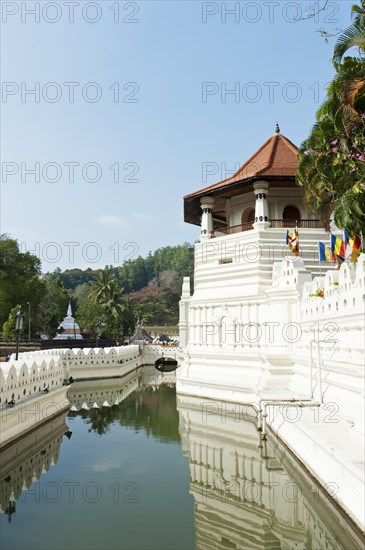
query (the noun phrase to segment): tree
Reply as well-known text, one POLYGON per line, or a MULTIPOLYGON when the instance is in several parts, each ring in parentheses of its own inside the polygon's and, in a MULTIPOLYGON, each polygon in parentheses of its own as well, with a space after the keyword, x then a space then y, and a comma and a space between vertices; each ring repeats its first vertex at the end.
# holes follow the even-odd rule
POLYGON ((90 294, 90 299, 95 303, 101 306, 105 314, 107 326, 106 331, 109 337, 118 338, 122 325, 124 330, 129 331, 130 322, 132 324, 133 315, 130 302, 125 298, 123 288, 119 286, 112 268, 107 266, 101 273, 93 285, 90 294))
POLYGON ((134 306, 137 317, 144 318, 150 323, 159 324, 160 320, 163 316, 165 312, 165 309, 163 305, 162 295, 161 291, 157 286, 149 285, 130 295, 130 298, 134 306))
POLYGON ((60 278, 55 279, 51 276, 47 275, 42 279, 45 286, 45 293, 39 308, 39 313, 36 322, 39 333, 47 336, 47 338, 52 338, 55 336, 58 325, 66 315, 68 304, 70 300, 70 297, 60 278))
POLYGON ((40 303, 45 291, 44 285, 40 278, 41 272, 41 263, 39 259, 28 252, 24 253, 20 252, 18 244, 16 240, 10 238, 6 235, 2 235, 0 239, 0 326, 7 320, 10 310, 17 304, 21 304, 25 310, 27 302, 30 302, 32 307, 32 318, 36 317, 40 303))
POLYGON ((333 61, 335 66, 340 64, 346 52, 353 47, 357 47, 359 51, 360 55, 365 53, 365 0, 361 0, 361 5, 353 5, 351 11, 353 23, 342 32, 335 45, 333 56, 333 61))
POLYGON ((21 306, 17 305, 10 310, 8 318, 3 324, 2 329, 2 333, 5 338, 13 339, 16 335, 15 330, 15 316, 20 307, 21 306))
POLYGON ((98 303, 94 302, 89 299, 83 302, 78 308, 76 314, 76 318, 79 324, 81 329, 85 330, 89 333, 95 338, 103 333, 107 324, 107 319, 104 308, 98 303))
MULTIPOLYGON (((333 61, 336 68, 336 74, 328 89, 328 97, 316 115, 316 122, 309 137, 300 147, 297 179, 298 183, 303 186, 306 205, 309 211, 319 215, 328 230, 331 218, 339 228, 346 228, 349 232, 364 236, 365 186, 365 61, 363 57, 343 57, 344 53, 353 45, 347 29, 339 39, 334 52, 333 61)), ((358 15, 352 26, 355 25, 360 39, 360 53, 365 51, 362 47, 365 43, 364 12, 358 13, 357 8, 364 10, 365 0, 362 1, 362 8, 352 6, 358 15)))

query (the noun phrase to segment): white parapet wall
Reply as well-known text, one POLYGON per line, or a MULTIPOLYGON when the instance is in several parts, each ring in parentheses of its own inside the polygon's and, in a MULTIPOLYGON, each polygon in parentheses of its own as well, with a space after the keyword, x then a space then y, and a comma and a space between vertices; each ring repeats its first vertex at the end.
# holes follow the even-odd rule
POLYGON ((13 360, 5 363, 0 363, 0 412, 1 416, 0 447, 14 441, 29 431, 48 421, 68 408, 69 404, 67 398, 67 387, 63 386, 64 372, 61 355, 46 355, 41 357, 26 358, 20 357, 18 361, 13 360))
POLYGON ((117 377, 121 376, 127 372, 141 364, 141 357, 138 345, 130 345, 128 346, 119 346, 107 348, 70 348, 54 349, 21 353, 20 356, 23 360, 31 361, 35 359, 60 357, 64 374, 64 379, 71 377, 75 380, 82 379, 91 379, 117 377))
POLYGON ((72 376, 74 380, 80 380, 116 377, 120 377, 141 365, 142 358, 141 358, 138 345, 131 345, 109 348, 91 348, 79 349, 75 348, 67 350, 62 357, 65 372, 68 376, 72 376))

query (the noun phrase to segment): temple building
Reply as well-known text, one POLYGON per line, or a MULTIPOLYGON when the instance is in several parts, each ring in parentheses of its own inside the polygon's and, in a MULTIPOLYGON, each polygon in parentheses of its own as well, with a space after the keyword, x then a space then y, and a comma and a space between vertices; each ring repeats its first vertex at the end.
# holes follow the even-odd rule
MULTIPOLYGON (((334 294, 341 291, 342 281, 348 278, 347 291, 354 290, 362 276, 364 258, 358 260, 358 266, 346 261, 339 272, 334 265, 319 261, 318 242, 330 243, 330 235, 319 220, 307 213, 303 198, 303 189, 296 184, 297 147, 281 133, 277 124, 275 133, 229 178, 184 196, 184 217, 186 222, 200 226, 200 240, 195 246, 194 291, 191 295, 190 278, 184 278, 180 308, 180 342, 185 350, 185 358, 177 377, 177 391, 224 399, 235 398, 246 403, 264 391, 286 391, 296 378, 294 364, 308 373, 313 335, 310 331, 310 322, 330 323, 336 310, 336 321, 341 315, 340 310, 350 304, 350 298, 343 300, 334 294), (295 255, 285 241, 287 232, 298 226, 299 255, 295 255), (327 299, 332 301, 327 310, 324 304, 327 299)), ((355 304, 360 314, 363 310, 362 294, 359 288, 359 300, 351 295, 351 303, 355 304)), ((352 341, 360 344, 357 326, 360 319, 352 311, 355 328, 352 341)), ((304 382, 298 378, 294 390, 299 391, 304 382)), ((339 344, 337 357, 346 362, 339 344)), ((349 334, 342 334, 345 347, 349 334)), ((325 339, 329 332, 320 335, 325 339)))
MULTIPOLYGON (((319 242, 329 244, 330 236, 319 220, 306 212, 302 190, 296 183, 297 148, 277 128, 274 134, 232 177, 183 197, 185 222, 200 226, 200 241, 195 244, 194 284, 192 293, 190 277, 184 278, 180 308, 179 330, 183 356, 177 372, 177 394, 213 401, 209 408, 219 410, 218 402, 253 405, 260 412, 263 403, 269 402, 270 416, 263 405, 265 420, 322 484, 334 482, 339 489, 336 498, 352 517, 362 525, 364 514, 363 498, 364 482, 362 477, 364 424, 364 356, 365 254, 360 254, 356 262, 347 260, 340 266, 319 261, 319 242), (334 403, 338 414, 333 424, 328 424, 324 415, 334 403), (299 248, 294 250, 286 242, 287 230, 298 237, 299 248), (285 404, 290 402, 294 408, 295 420, 286 416, 285 404), (318 411, 319 420, 313 417, 313 410, 318 411)), ((339 230, 331 227, 333 233, 339 235, 339 230)))
POLYGON ((185 222, 201 226, 201 241, 249 231, 256 230, 256 234, 249 234, 251 242, 258 242, 263 235, 262 231, 269 229, 280 230, 273 232, 265 233, 265 240, 269 239, 272 243, 281 246, 285 243, 285 232, 283 228, 294 228, 297 223, 299 229, 307 230, 301 234, 304 247, 302 251, 306 251, 319 235, 328 240, 328 235, 324 231, 321 221, 308 214, 303 202, 303 190, 296 183, 296 176, 298 148, 287 138, 281 134, 277 124, 275 135, 271 137, 229 178, 192 193, 184 197, 184 218, 185 222))
POLYGON ((79 326, 72 315, 71 302, 69 304, 66 317, 63 320, 58 327, 57 332, 59 333, 53 338, 56 340, 63 340, 74 339, 78 340, 83 339, 79 326))

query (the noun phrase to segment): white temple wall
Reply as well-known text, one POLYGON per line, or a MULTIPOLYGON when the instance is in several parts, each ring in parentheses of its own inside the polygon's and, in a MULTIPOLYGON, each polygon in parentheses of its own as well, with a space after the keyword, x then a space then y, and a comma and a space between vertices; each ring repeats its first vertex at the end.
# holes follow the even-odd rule
MULTIPOLYGON (((363 408, 365 326, 364 322, 365 304, 365 255, 360 256, 356 266, 346 263, 339 270, 320 268, 322 275, 313 277, 306 261, 293 256, 270 265, 265 249, 259 261, 222 264, 220 252, 205 249, 205 258, 202 251, 209 243, 197 244, 194 295, 189 298, 185 292, 180 307, 183 314, 181 343, 186 346, 185 361, 178 371, 177 388, 178 392, 228 400, 247 401, 258 400, 262 392, 274 390, 297 396, 309 397, 335 403, 343 417, 360 433, 364 433, 364 418, 357 413, 363 408), (318 339, 322 386, 322 397, 320 391, 317 343, 318 339), (312 391, 309 383, 312 371, 312 391)), ((234 241, 234 237, 224 239, 225 252, 234 241)))
POLYGON ((315 217, 308 214, 307 210, 305 208, 303 198, 303 193, 302 189, 298 187, 290 189, 290 199, 288 199, 288 188, 283 188, 270 186, 268 194, 269 198, 270 218, 279 220, 283 220, 283 211, 286 206, 295 206, 299 211, 302 219, 315 219, 315 217))
POLYGON ((227 226, 234 226, 242 224, 242 216, 243 212, 248 211, 255 208, 255 197, 253 191, 245 193, 238 196, 227 200, 226 207, 226 215, 228 223, 227 226))

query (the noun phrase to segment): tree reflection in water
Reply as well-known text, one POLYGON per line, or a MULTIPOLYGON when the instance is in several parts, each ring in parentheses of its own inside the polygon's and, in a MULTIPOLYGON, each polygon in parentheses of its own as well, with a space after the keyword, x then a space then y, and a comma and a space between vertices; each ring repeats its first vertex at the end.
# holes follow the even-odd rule
POLYGON ((180 436, 178 426, 178 413, 176 407, 176 394, 174 386, 171 384, 158 386, 148 386, 143 389, 138 389, 124 399, 125 400, 117 405, 105 406, 98 408, 92 408, 88 410, 82 409, 76 412, 70 412, 70 417, 81 416, 90 427, 88 432, 94 432, 99 435, 102 435, 109 431, 112 424, 118 423, 122 426, 132 428, 136 432, 143 430, 148 434, 158 439, 162 442, 176 442, 180 441, 180 436))

